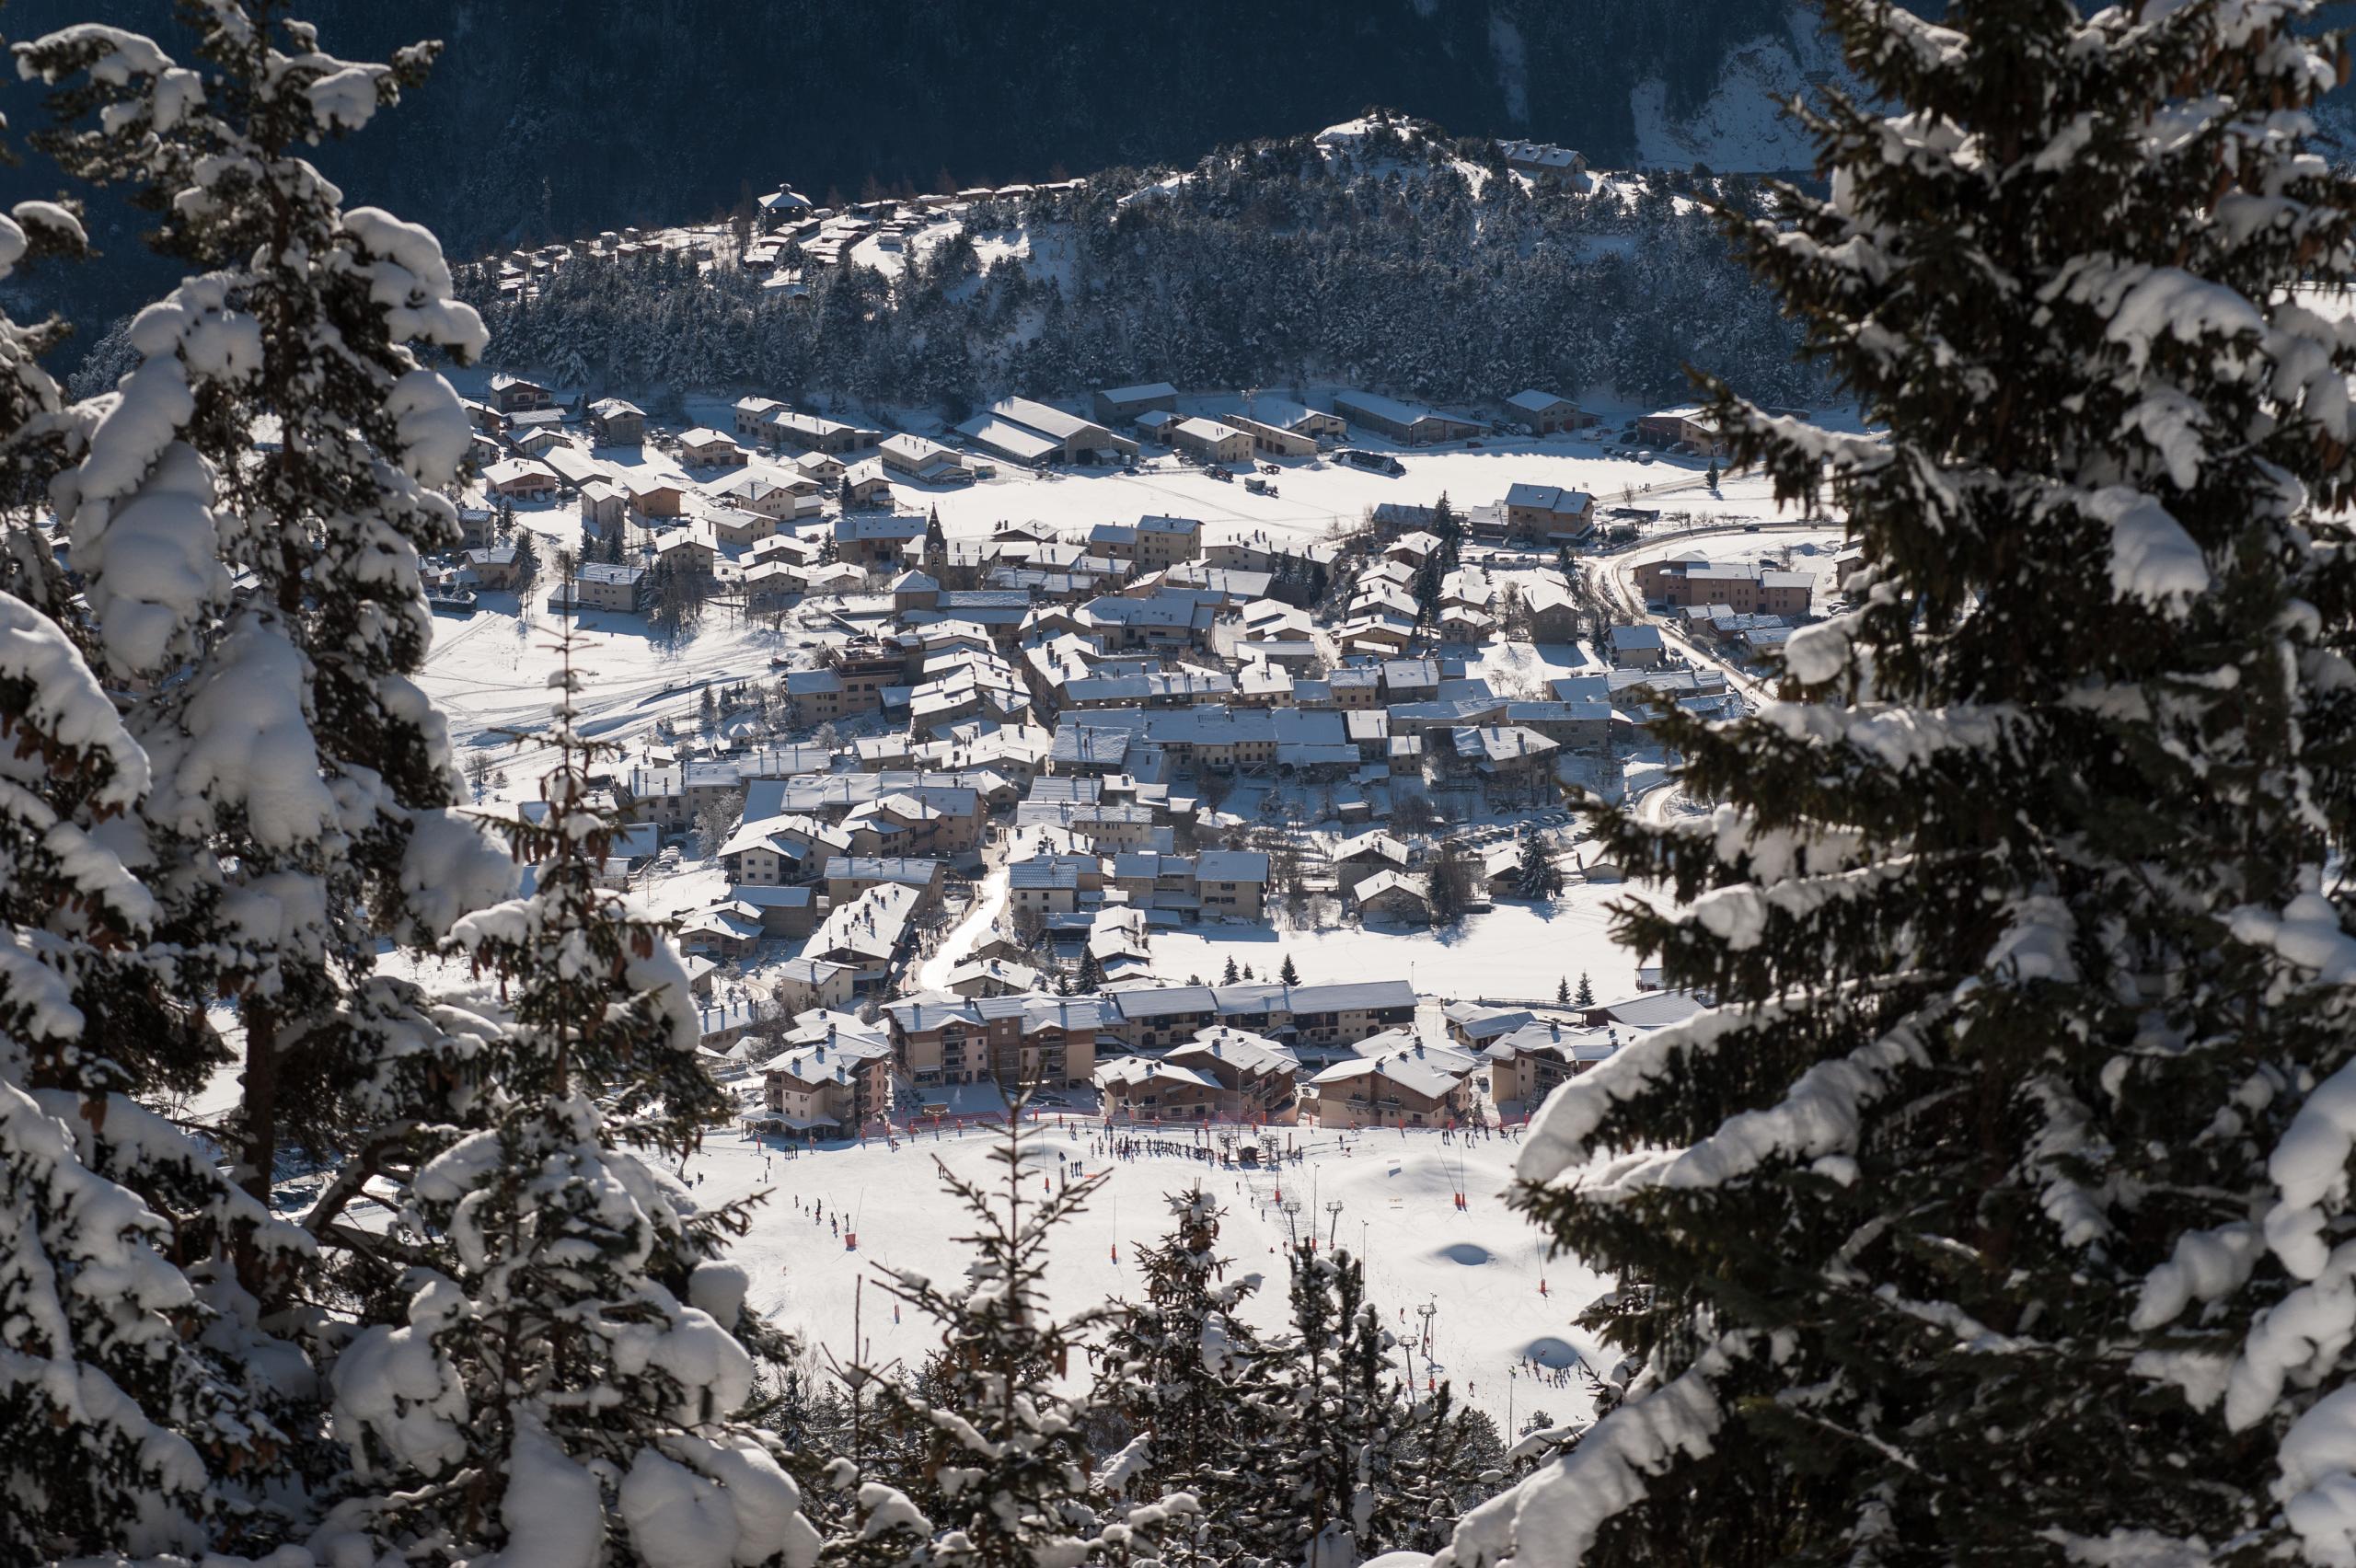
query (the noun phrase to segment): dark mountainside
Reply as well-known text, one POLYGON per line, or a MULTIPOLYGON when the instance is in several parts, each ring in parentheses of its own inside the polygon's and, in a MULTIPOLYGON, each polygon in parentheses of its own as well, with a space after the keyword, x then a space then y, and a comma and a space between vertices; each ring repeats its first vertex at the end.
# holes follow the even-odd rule
MULTIPOLYGON (((1788 0, 1665 0, 1632 6, 1588 0, 1505 0, 1477 8, 1423 0, 1377 0, 1351 8, 1207 1, 1114 7, 1057 0, 912 0, 890 6, 792 0, 755 7, 691 0, 582 0, 560 10, 508 10, 474 0, 323 0, 308 11, 339 54, 368 59, 422 37, 449 46, 432 80, 370 137, 322 150, 321 164, 380 205, 434 227, 453 257, 614 226, 705 219, 779 183, 854 196, 866 185, 1002 182, 1121 165, 1192 164, 1211 145, 1311 130, 1380 102, 1437 121, 1458 134, 1525 135, 1577 146, 1603 164, 1630 156, 1629 85, 1658 74, 1676 114, 1703 99, 1727 49, 1787 24, 1788 0)), ((33 303, 67 309, 87 342, 146 291, 111 266, 29 278, 33 303)), ((0 17, 9 39, 25 40, 79 16, 64 0, 21 0, 0 17)), ((185 46, 165 0, 121 0, 108 18, 185 46)), ((59 181, 45 159, 31 154, 0 180, 9 199, 53 190, 59 181)), ((97 240, 118 256, 137 244, 134 214, 95 213, 97 240)), ((8 106, 20 133, 40 121, 26 97, 8 106)))

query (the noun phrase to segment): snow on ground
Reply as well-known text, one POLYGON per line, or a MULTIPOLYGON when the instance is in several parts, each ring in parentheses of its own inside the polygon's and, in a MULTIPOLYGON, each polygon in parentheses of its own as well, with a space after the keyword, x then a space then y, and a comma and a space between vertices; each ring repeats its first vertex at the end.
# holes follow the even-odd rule
POLYGON ((1795 8, 1786 31, 1761 35, 1727 52, 1710 97, 1685 120, 1672 120, 1667 110, 1668 88, 1658 76, 1646 77, 1630 89, 1630 108, 1640 164, 1681 167, 1700 162, 1717 173, 1783 171, 1813 167, 1814 153, 1807 133, 1782 108, 1795 97, 1808 95, 1817 82, 1829 80, 1846 88, 1855 86, 1831 43, 1819 33, 1810 14, 1795 8))
MULTIPOLYGON (((1610 457, 1593 431, 1577 435, 1485 438, 1481 447, 1396 448, 1376 439, 1353 437, 1353 444, 1396 454, 1406 471, 1397 478, 1317 457, 1276 461, 1276 496, 1259 496, 1161 455, 1150 455, 1143 472, 1132 477, 1116 468, 1075 468, 1041 477, 1001 464, 999 478, 974 485, 930 487, 893 480, 901 506, 912 510, 937 509, 951 537, 984 536, 999 522, 1031 523, 1076 531, 1104 521, 1128 522, 1150 513, 1199 518, 1208 543, 1256 533, 1319 538, 1357 527, 1369 509, 1385 502, 1428 505, 1445 491, 1458 508, 1498 501, 1514 482, 1585 489, 1603 505, 1692 512, 1743 520, 1772 520, 1775 511, 1764 478, 1750 475, 1724 479, 1716 493, 1707 489, 1705 461, 1680 457, 1610 457)), ((1182 409, 1211 415, 1244 410, 1242 397, 1181 398, 1182 409)))
POLYGON ((1181 981, 1192 974, 1217 980, 1230 958, 1271 976, 1289 954, 1306 983, 1407 977, 1418 991, 1452 999, 1551 1002, 1564 978, 1575 988, 1581 973, 1590 975, 1600 1000, 1611 1001, 1634 994, 1636 967, 1634 954, 1611 941, 1609 905, 1631 890, 1618 883, 1574 883, 1561 899, 1544 906, 1506 902, 1441 929, 1404 926, 1276 930, 1265 925, 1208 923, 1155 935, 1151 942, 1154 971, 1165 980, 1181 981))
MULTIPOLYGON (((1069 1157, 1110 1180, 1050 1250, 1050 1295, 1059 1311, 1143 1296, 1138 1254, 1168 1228, 1164 1194, 1201 1184, 1227 1206, 1219 1250, 1236 1275, 1258 1272, 1265 1281, 1243 1314, 1255 1327, 1273 1331, 1285 1320, 1288 1221, 1276 1196, 1302 1205, 1292 1223, 1334 1237, 1368 1259, 1369 1293, 1396 1333, 1419 1335, 1418 1306, 1436 1303, 1431 1330, 1434 1366, 1470 1401, 1505 1423, 1510 1398, 1517 1424, 1537 1407, 1562 1420, 1588 1410, 1575 1378, 1533 1384, 1524 1356, 1561 1367, 1595 1346, 1571 1321, 1605 1283, 1567 1259, 1545 1260, 1542 1235, 1501 1203, 1519 1143, 1496 1136, 1444 1143, 1438 1133, 1276 1131, 1305 1149, 1304 1162, 1257 1172, 1221 1169, 1179 1154, 1108 1159, 1085 1122, 1057 1131, 1052 1120, 1029 1147, 1039 1176, 1025 1178, 1034 1196, 1069 1157)), ((871 1362, 916 1364, 939 1343, 937 1329, 905 1309, 895 1325, 892 1299, 874 1286, 879 1266, 911 1269, 941 1283, 959 1278, 964 1255, 951 1239, 971 1228, 966 1216, 939 1192, 934 1156, 968 1178, 998 1177, 987 1158, 995 1140, 978 1129, 788 1156, 778 1140, 717 1136, 687 1167, 704 1203, 773 1192, 732 1254, 753 1276, 750 1305, 848 1362, 855 1311, 871 1362), (849 1221, 860 1240, 855 1253, 813 1215, 815 1204, 849 1221)))

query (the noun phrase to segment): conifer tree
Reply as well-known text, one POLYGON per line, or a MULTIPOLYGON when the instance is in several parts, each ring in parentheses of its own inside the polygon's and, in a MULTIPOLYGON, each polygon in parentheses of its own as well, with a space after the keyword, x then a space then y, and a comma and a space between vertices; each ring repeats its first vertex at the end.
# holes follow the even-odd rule
POLYGON ((1417 1414, 1414 1397, 1388 1359, 1395 1343, 1366 1294, 1363 1262, 1345 1249, 1322 1254, 1305 1240, 1291 1252, 1291 1325, 1273 1374, 1278 1388, 1269 1406, 1279 1428, 1265 1446, 1270 1457, 1240 1495, 1229 1518, 1244 1554, 1263 1561, 1300 1562, 1307 1568, 1347 1568, 1362 1560, 1408 1544, 1427 1535, 1425 1500, 1411 1482, 1409 1452, 1417 1414))
POLYGON ((1287 987, 1300 985, 1300 975, 1288 952, 1284 954, 1278 974, 1278 981, 1287 987))
POLYGON ((1200 1556, 1218 1557, 1230 1542, 1223 1519, 1231 1504, 1246 1500, 1261 1446, 1276 1428, 1281 1413, 1272 1408, 1271 1355, 1238 1311, 1261 1283, 1257 1274, 1222 1281, 1227 1264, 1216 1252, 1223 1210, 1199 1189, 1168 1195, 1174 1228, 1158 1245, 1142 1251, 1138 1261, 1146 1283, 1146 1301, 1119 1309, 1106 1335, 1098 1399, 1144 1440, 1133 1474, 1156 1493, 1186 1492, 1202 1508, 1195 1531, 1180 1530, 1180 1544, 1200 1556))
POLYGON ((1082 1207, 1102 1178, 1071 1183, 1032 1204, 1024 1202, 1027 1085, 1011 1093, 1004 1137, 988 1157, 999 1169, 1002 1193, 940 1166, 943 1187, 973 1219, 974 1230, 959 1240, 972 1251, 964 1284, 941 1285, 908 1272, 884 1269, 888 1290, 941 1326, 941 1348, 921 1387, 891 1383, 882 1391, 886 1414, 912 1442, 913 1473, 886 1478, 928 1521, 934 1534, 921 1554, 926 1562, 988 1568, 1033 1568, 1043 1561, 1079 1564, 1151 1544, 1161 1523, 1147 1511, 1111 1525, 1091 1495, 1090 1454, 1082 1429, 1091 1401, 1061 1393, 1057 1380, 1074 1371, 1087 1339, 1110 1315, 1102 1306, 1059 1320, 1046 1308, 1046 1250, 1051 1234, 1082 1207))
MULTIPOLYGON (((136 809, 148 782, 148 762, 64 630, 24 599, 0 592, 0 1428, 12 1435, 0 1526, 0 1557, 19 1562, 200 1551, 252 1529, 268 1537, 233 1472, 267 1472, 289 1441, 264 1366, 287 1347, 266 1343, 181 1266, 232 1243, 274 1257, 301 1254, 303 1234, 222 1178, 211 1148, 133 1097, 167 1087, 202 1055, 176 1055, 136 1037, 142 1024, 186 1035, 155 970, 169 957, 152 941, 156 903, 122 857, 113 827, 136 809)), ((56 411, 36 364, 18 361, 10 385, 56 411)), ((0 322, 0 357, 26 343, 19 328, 0 322)), ((18 224, 0 218, 0 245, 23 238, 18 224)))
POLYGON ((744 1339, 772 1354, 785 1348, 743 1308, 747 1276, 720 1255, 722 1233, 745 1227, 742 1211, 701 1212, 663 1166, 682 1160, 726 1106, 697 1057, 700 1032, 684 966, 665 932, 598 879, 621 818, 592 795, 593 746, 578 732, 569 638, 549 736, 558 755, 540 790, 546 814, 502 824, 516 859, 537 868, 530 893, 463 917, 448 948, 497 983, 500 995, 454 998, 480 1041, 465 1122, 427 1135, 438 1147, 410 1181, 391 1238, 410 1266, 400 1320, 364 1329, 338 1360, 332 1378, 338 1431, 353 1448, 354 1482, 365 1491, 335 1517, 413 1562, 472 1562, 488 1551, 528 1546, 535 1562, 595 1568, 624 1540, 639 1561, 663 1561, 692 1543, 699 1562, 812 1563, 820 1544, 771 1441, 735 1418, 753 1393, 756 1362, 744 1339))
POLYGON ((1239 982, 1240 974, 1236 960, 1230 955, 1225 963, 1221 977, 1221 985, 1234 985, 1239 982))
POLYGON ((1535 830, 1524 833, 1515 875, 1516 890, 1521 897, 1534 901, 1554 898, 1563 892, 1564 879, 1544 840, 1535 830))
POLYGON ((2356 190, 2306 147, 2315 98, 2347 70, 2342 42, 2305 32, 2296 3, 2080 10, 2062 0, 1958 0, 1936 26, 1895 6, 1836 0, 1826 10, 1874 105, 1835 97, 1809 119, 1828 187, 1731 231, 1883 436, 1814 430, 1709 388, 1735 462, 1764 472, 1781 499, 1844 513, 1865 562, 1844 584, 1854 609, 1793 636, 1783 700, 1736 722, 1661 721, 1691 786, 1719 803, 1705 834, 1608 817, 1610 852, 1676 896, 1621 912, 1624 937, 1718 1009, 1644 1039, 1557 1091, 1530 1131, 1516 1198, 1558 1243, 1622 1282, 1587 1324, 1639 1363, 1624 1401, 1564 1458, 1464 1522, 1452 1562, 2052 1560, 2130 1548, 2147 1561, 2293 1547, 2328 1562, 2356 1552, 2345 1429, 2348 1308, 2304 1315, 2348 1279, 2327 1259, 2316 1194, 2346 1188, 2347 1134, 2276 1146, 2310 1085, 2348 1060, 2356 1040, 2333 1005, 2299 1003, 2292 983, 2351 949, 2326 857, 2350 839, 2351 564, 2336 512, 2351 499, 2350 337, 2301 290, 2349 282, 2356 190))
POLYGON ((1589 975, 1583 971, 1575 993, 1570 998, 1572 1005, 1581 1008, 1592 1008, 1595 1004, 1595 996, 1589 975))
MULTIPOLYGON (((455 392, 411 345, 469 359, 485 342, 480 319, 451 296, 451 277, 432 235, 375 208, 351 208, 305 156, 312 144, 359 128, 424 75, 434 47, 403 49, 390 64, 353 63, 324 52, 308 25, 213 0, 188 9, 200 36, 194 67, 179 66, 151 40, 108 26, 78 26, 15 48, 23 73, 51 84, 59 126, 40 143, 76 177, 124 187, 157 218, 152 243, 192 275, 135 319, 126 337, 134 360, 52 494, 88 602, 102 674, 136 692, 130 727, 154 766, 144 812, 164 931, 183 951, 175 974, 186 997, 232 999, 243 1037, 242 1098, 230 1124, 241 1183, 265 1196, 288 1149, 397 1158, 403 1128, 432 1109, 444 1046, 412 987, 374 976, 379 937, 428 941, 491 888, 480 836, 450 813, 461 787, 443 721, 412 681, 433 632, 417 559, 458 538, 448 486, 466 462, 471 430, 455 392)), ((242 1283, 271 1302, 294 1287, 248 1249, 237 1257, 242 1283)))
POLYGON ((1449 502, 1447 493, 1443 490, 1434 502, 1429 530, 1440 543, 1436 553, 1438 571, 1442 573, 1455 569, 1459 563, 1464 530, 1462 518, 1449 502))

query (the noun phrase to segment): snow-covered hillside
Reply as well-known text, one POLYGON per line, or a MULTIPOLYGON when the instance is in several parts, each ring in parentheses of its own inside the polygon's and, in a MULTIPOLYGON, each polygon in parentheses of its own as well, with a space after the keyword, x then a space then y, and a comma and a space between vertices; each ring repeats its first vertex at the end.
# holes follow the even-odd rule
POLYGON ((1669 113, 1667 86, 1657 76, 1647 76, 1632 86, 1629 97, 1637 163, 1680 168, 1700 162, 1718 173, 1783 171, 1810 167, 1814 158, 1806 133, 1784 110, 1785 104, 1824 85, 1847 85, 1850 80, 1837 52, 1816 28, 1809 13, 1795 9, 1784 29, 1754 38, 1729 53, 1716 87, 1698 110, 1680 119, 1669 113))
MULTIPOLYGON (((1238 1275, 1259 1273, 1266 1281, 1243 1315, 1255 1327, 1275 1331, 1285 1321, 1286 1247, 1294 1231, 1335 1240, 1367 1259, 1369 1292, 1393 1332, 1421 1340, 1419 1308, 1433 1304, 1428 1359, 1419 1346, 1415 1358, 1419 1382, 1427 1366, 1504 1425, 1510 1409, 1517 1427, 1538 1407, 1562 1421, 1589 1413, 1574 1359, 1608 1366, 1612 1359, 1571 1322, 1603 1283, 1570 1259, 1546 1259, 1542 1235, 1501 1202, 1520 1143, 1497 1135, 1444 1140, 1433 1130, 1336 1133, 1277 1129, 1304 1157, 1277 1170, 1242 1170, 1203 1161, 1191 1132, 1124 1131, 1135 1143, 1130 1158, 1115 1158, 1089 1123, 1057 1126, 1051 1114, 1045 1132, 1027 1145, 1038 1193, 1069 1159, 1106 1184, 1051 1249, 1050 1294, 1061 1310, 1142 1297, 1138 1254, 1168 1228, 1167 1194, 1200 1185, 1227 1208, 1219 1249, 1238 1275)), ((783 1153, 782 1140, 715 1136, 687 1170, 705 1201, 771 1193, 734 1253, 754 1279, 748 1303, 811 1344, 849 1361, 854 1317, 872 1364, 918 1363, 938 1347, 938 1328, 906 1313, 895 1322, 890 1298, 872 1287, 879 1268, 910 1271, 943 1281, 958 1277, 966 1260, 953 1239, 970 1229, 970 1218, 941 1197, 934 1157, 964 1177, 994 1181, 987 1156, 1003 1138, 979 1127, 798 1154, 783 1153), (856 1231, 856 1252, 839 1233, 856 1231)))

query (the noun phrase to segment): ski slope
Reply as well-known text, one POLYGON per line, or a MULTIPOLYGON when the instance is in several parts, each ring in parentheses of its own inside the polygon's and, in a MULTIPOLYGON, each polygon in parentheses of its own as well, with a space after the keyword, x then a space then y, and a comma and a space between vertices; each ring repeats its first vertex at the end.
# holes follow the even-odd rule
MULTIPOLYGON (((1593 1347, 1571 1320, 1606 1283, 1568 1258, 1545 1259, 1542 1235, 1501 1201, 1519 1144, 1507 1135, 1444 1142, 1438 1131, 1334 1133, 1277 1128, 1305 1157, 1276 1170, 1224 1170, 1176 1153, 1110 1159, 1087 1123, 1058 1129, 1051 1113, 1026 1147, 1028 1195, 1041 1196, 1069 1157, 1105 1182, 1050 1248, 1049 1294, 1059 1313, 1143 1295, 1138 1252, 1168 1229, 1165 1195, 1200 1183, 1227 1207, 1218 1248, 1236 1275, 1257 1273, 1265 1280, 1243 1314, 1257 1329, 1275 1330, 1285 1321, 1288 1228, 1311 1226, 1368 1259, 1369 1295, 1401 1337, 1422 1337, 1421 1306, 1432 1303, 1430 1366, 1501 1424, 1525 1423, 1534 1404, 1559 1420, 1587 1412, 1573 1358, 1593 1347), (1279 1208, 1278 1192, 1302 1206, 1295 1216, 1279 1208)), ((731 1255, 753 1275, 749 1303, 824 1356, 851 1360, 854 1317, 870 1364, 916 1363, 939 1345, 939 1330, 904 1307, 895 1324, 893 1298, 879 1288, 879 1268, 907 1268, 945 1284, 961 1276, 966 1254, 953 1239, 971 1228, 966 1213, 940 1191, 935 1158, 963 1176, 1004 1183, 988 1157, 1004 1135, 977 1129, 789 1154, 780 1137, 714 1136, 686 1168, 703 1203, 770 1193, 731 1255), (814 1215, 819 1205, 857 1230, 856 1252, 814 1215)), ((1196 1135, 1173 1128, 1165 1136, 1183 1147, 1196 1135)), ((1422 1381, 1427 1358, 1416 1348, 1414 1373, 1422 1381)))

